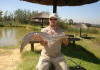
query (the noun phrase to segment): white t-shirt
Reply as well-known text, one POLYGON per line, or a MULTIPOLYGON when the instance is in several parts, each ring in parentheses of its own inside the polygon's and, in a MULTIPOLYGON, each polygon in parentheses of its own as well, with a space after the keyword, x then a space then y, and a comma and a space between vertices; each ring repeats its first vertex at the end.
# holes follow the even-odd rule
MULTIPOLYGON (((46 56, 55 57, 61 55, 61 47, 62 41, 61 40, 57 40, 56 43, 49 43, 43 47, 41 54, 42 56, 46 56)), ((64 30, 59 27, 58 27, 55 29, 51 28, 49 25, 48 27, 41 29, 41 32, 45 32, 53 36, 57 34, 59 34, 64 33, 64 30)))

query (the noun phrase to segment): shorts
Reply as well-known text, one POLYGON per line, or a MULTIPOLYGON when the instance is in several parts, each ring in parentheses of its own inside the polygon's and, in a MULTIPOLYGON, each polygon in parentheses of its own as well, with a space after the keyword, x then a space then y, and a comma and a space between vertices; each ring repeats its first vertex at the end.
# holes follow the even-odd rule
POLYGON ((69 70, 68 66, 67 65, 63 55, 62 55, 60 56, 54 57, 56 58, 51 57, 47 56, 49 57, 41 56, 40 57, 40 58, 36 68, 38 70, 49 70, 49 69, 51 65, 51 62, 55 68, 55 70, 69 70))

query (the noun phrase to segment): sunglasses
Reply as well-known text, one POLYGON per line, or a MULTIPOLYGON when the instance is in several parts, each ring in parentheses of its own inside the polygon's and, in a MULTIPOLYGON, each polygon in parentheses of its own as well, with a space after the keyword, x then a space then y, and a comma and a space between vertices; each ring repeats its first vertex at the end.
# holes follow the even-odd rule
POLYGON ((56 18, 54 19, 50 18, 50 20, 58 20, 56 18))

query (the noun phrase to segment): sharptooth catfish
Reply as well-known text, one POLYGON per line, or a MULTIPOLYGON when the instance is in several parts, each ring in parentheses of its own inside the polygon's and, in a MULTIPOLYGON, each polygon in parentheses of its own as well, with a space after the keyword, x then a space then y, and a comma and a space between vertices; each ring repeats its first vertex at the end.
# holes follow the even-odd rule
POLYGON ((66 37, 65 36, 63 33, 59 34, 51 35, 47 33, 43 32, 31 32, 27 34, 26 34, 22 40, 22 44, 21 45, 20 51, 24 51, 23 50, 26 45, 32 41, 33 42, 39 42, 44 40, 48 42, 46 43, 50 43, 48 44, 52 43, 54 44, 54 43, 62 38, 66 37), (40 36, 40 40, 38 40, 38 41, 33 39, 33 37, 35 33, 38 33, 40 36))

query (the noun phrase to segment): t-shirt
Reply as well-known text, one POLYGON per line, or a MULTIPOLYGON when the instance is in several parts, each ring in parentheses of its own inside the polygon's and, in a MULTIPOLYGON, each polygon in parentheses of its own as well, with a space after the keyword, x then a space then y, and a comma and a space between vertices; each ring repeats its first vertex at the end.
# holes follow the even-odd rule
MULTIPOLYGON (((57 40, 56 43, 49 43, 43 47, 41 54, 41 55, 46 56, 55 57, 60 55, 61 53, 61 47, 62 41, 61 40, 57 40)), ((57 34, 65 33, 64 32, 64 30, 59 27, 58 27, 55 29, 54 29, 49 26, 40 30, 42 31, 40 32, 45 32, 53 36, 57 34)))

